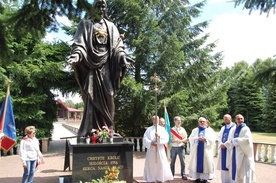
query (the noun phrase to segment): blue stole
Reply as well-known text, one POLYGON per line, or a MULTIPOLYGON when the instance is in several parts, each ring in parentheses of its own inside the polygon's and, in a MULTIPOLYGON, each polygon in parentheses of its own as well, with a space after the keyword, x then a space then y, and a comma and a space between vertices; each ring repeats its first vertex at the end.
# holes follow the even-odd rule
MULTIPOLYGON (((236 174, 236 150, 234 146, 232 156, 232 180, 235 180, 236 174)), ((242 128, 246 126, 246 125, 247 124, 243 123, 239 126, 237 126, 234 134, 234 138, 240 137, 239 136, 240 132, 242 128)))
MULTIPOLYGON (((226 168, 226 160, 227 152, 227 148, 223 148, 225 149, 221 149, 221 162, 222 170, 228 171, 228 168, 226 168)), ((236 125, 233 123, 232 126, 230 126, 227 130, 226 125, 222 135, 222 143, 225 143, 227 140, 229 135, 230 129, 234 126, 236 125)))
MULTIPOLYGON (((199 173, 203 173, 204 157, 204 142, 202 141, 198 141, 197 154, 197 172, 199 173)), ((205 135, 205 129, 207 129, 199 126, 198 127, 199 131, 198 132, 198 136, 200 137, 204 137, 205 135)))

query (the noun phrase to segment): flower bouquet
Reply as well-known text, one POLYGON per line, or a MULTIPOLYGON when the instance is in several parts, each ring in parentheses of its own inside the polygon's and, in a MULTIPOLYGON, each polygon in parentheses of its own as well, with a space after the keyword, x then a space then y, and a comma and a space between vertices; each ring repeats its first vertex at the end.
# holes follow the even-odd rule
POLYGON ((110 137, 110 133, 109 129, 105 126, 103 126, 101 131, 99 133, 99 138, 103 141, 101 142, 105 142, 108 140, 106 139, 110 137))
POLYGON ((94 179, 93 178, 92 183, 126 183, 126 181, 119 181, 119 173, 120 173, 119 169, 114 166, 111 168, 109 168, 109 169, 105 171, 105 176, 104 174, 103 178, 98 179, 96 180, 94 179))

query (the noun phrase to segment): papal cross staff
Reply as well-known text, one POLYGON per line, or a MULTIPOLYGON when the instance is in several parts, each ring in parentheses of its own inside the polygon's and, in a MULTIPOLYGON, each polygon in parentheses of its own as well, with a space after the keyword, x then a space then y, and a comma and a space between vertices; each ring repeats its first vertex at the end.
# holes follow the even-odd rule
MULTIPOLYGON (((155 129, 155 133, 157 133, 157 127, 158 123, 157 118, 157 95, 159 88, 158 90, 158 86, 157 84, 160 79, 160 78, 157 74, 155 71, 154 76, 151 76, 151 80, 153 80, 154 84, 155 100, 155 118, 156 122, 155 129)), ((158 152, 157 151, 157 146, 156 149, 156 163, 157 161, 157 156, 158 152)), ((157 137, 156 140, 157 142, 157 137)))

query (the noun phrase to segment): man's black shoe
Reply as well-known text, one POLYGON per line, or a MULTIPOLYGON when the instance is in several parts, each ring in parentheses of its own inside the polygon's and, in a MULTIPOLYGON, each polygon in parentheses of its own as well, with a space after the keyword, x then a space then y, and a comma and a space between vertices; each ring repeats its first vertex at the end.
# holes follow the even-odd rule
POLYGON ((196 179, 195 182, 200 183, 202 181, 200 179, 196 179))
POLYGON ((184 180, 187 180, 187 177, 186 176, 182 176, 183 181, 184 180))

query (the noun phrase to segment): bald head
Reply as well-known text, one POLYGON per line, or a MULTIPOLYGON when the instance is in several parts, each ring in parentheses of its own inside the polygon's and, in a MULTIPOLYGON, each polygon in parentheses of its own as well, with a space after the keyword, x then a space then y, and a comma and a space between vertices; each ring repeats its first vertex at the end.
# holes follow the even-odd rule
POLYGON ((229 114, 225 114, 223 118, 224 119, 224 123, 228 125, 229 124, 232 122, 232 118, 229 114))
POLYGON ((159 123, 159 116, 154 115, 152 118, 152 122, 154 125, 159 123))
POLYGON ((241 125, 244 121, 244 117, 240 114, 236 115, 236 121, 237 125, 241 125))

